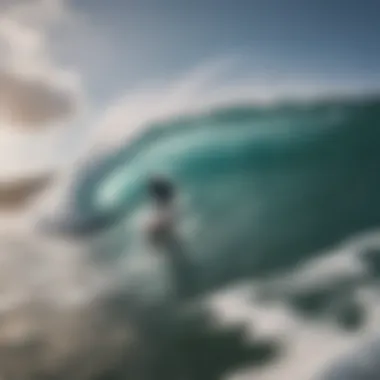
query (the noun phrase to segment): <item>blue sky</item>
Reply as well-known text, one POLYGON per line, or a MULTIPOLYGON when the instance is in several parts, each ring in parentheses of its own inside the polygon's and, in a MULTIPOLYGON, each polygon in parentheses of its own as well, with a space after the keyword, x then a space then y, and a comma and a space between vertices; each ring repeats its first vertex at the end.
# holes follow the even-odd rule
POLYGON ((117 91, 119 83, 132 84, 150 78, 167 76, 216 57, 236 54, 244 58, 235 75, 255 74, 265 69, 281 76, 297 74, 311 78, 323 76, 329 80, 340 83, 347 81, 372 85, 380 76, 380 52, 378 45, 380 30, 378 19, 380 4, 375 0, 356 1, 330 0, 315 1, 285 0, 239 0, 235 1, 219 0, 193 0, 188 2, 169 0, 156 1, 150 0, 131 1, 117 0, 73 0, 73 6, 84 13, 102 35, 114 46, 116 54, 109 60, 109 68, 113 74, 101 80, 103 90, 117 91))

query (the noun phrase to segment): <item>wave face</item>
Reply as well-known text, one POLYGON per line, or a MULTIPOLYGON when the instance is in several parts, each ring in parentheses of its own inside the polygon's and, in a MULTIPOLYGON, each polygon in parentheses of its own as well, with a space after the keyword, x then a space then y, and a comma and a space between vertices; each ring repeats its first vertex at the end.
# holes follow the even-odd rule
POLYGON ((206 288, 220 285, 232 279, 272 272, 307 259, 325 247, 353 234, 375 227, 380 221, 380 149, 380 100, 372 98, 356 100, 331 100, 266 107, 238 106, 219 109, 206 113, 178 118, 153 125, 141 136, 93 165, 80 171, 75 182, 73 193, 76 222, 70 221, 73 230, 85 233, 117 230, 117 226, 126 225, 127 230, 113 234, 111 239, 127 242, 120 245, 125 254, 136 245, 128 243, 137 238, 130 223, 145 206, 145 183, 150 174, 165 173, 178 185, 186 204, 182 221, 187 249, 199 265, 199 282, 206 288))

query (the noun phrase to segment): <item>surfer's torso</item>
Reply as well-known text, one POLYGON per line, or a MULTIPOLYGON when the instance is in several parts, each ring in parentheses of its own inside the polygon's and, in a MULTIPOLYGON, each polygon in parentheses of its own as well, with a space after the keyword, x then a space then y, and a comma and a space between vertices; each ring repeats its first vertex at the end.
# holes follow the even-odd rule
POLYGON ((176 223, 177 219, 174 204, 162 204, 158 203, 154 204, 145 223, 145 231, 147 238, 151 243, 160 245, 165 243, 172 239, 176 236, 176 223))

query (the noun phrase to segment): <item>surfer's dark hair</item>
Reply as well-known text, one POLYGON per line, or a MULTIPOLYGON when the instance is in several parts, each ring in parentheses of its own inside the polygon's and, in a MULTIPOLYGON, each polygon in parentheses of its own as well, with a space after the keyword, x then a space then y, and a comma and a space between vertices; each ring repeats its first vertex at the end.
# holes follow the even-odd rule
POLYGON ((175 188, 172 182, 168 179, 164 177, 158 176, 151 178, 148 183, 148 191, 151 196, 156 199, 163 201, 169 201, 174 198, 175 192, 175 188))

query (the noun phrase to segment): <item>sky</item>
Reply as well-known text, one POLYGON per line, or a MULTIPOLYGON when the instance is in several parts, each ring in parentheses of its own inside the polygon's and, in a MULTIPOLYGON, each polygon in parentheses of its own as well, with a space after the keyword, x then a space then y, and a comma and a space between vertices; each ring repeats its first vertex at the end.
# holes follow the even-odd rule
POLYGON ((104 87, 117 92, 121 83, 135 83, 161 76, 169 76, 176 72, 183 72, 195 65, 221 56, 238 55, 243 61, 234 75, 260 75, 260 71, 270 70, 278 76, 294 75, 321 76, 340 83, 348 81, 370 85, 379 75, 380 54, 377 48, 379 29, 377 18, 379 4, 375 1, 369 0, 361 2, 359 7, 355 1, 314 1, 284 0, 254 1, 240 0, 232 2, 211 0, 205 1, 195 0, 190 2, 162 1, 133 1, 112 0, 105 2, 97 0, 79 0, 73 2, 74 7, 88 16, 114 48, 107 66, 114 74, 104 79, 104 87))
POLYGON ((152 1, 94 0, 6 0, 0 4, 0 176, 2 180, 26 175, 30 172, 46 172, 71 162, 96 141, 117 140, 128 136, 143 124, 162 116, 228 100, 266 98, 301 93, 323 92, 333 88, 339 91, 372 91, 378 89, 380 70, 380 53, 377 45, 380 28, 377 18, 379 5, 376 0, 355 1, 245 0, 230 1, 220 0, 181 2, 170 0, 152 1))

